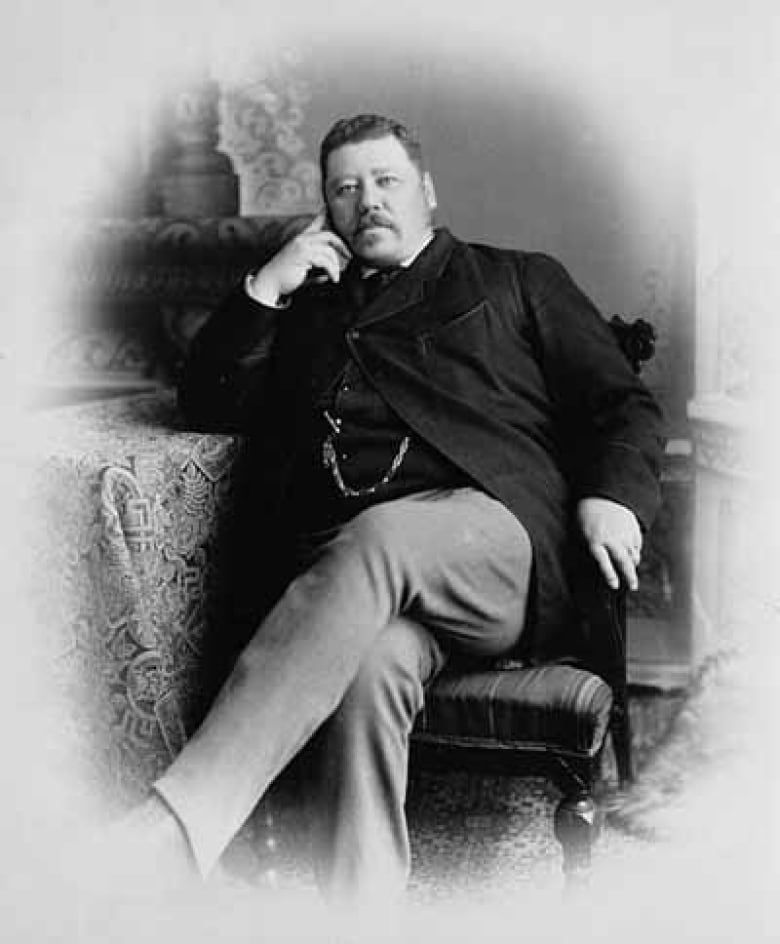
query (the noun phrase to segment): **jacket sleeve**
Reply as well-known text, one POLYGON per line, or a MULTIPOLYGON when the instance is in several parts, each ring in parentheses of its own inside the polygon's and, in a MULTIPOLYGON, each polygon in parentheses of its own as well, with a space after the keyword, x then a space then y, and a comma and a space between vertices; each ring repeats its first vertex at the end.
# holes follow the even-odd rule
POLYGON ((178 382, 178 403, 188 423, 203 429, 243 432, 246 428, 250 412, 260 402, 263 385, 267 378, 279 315, 278 310, 264 306, 248 296, 242 287, 236 289, 210 317, 194 338, 178 382))
POLYGON ((520 281, 526 306, 535 325, 543 370, 558 414, 561 452, 577 499, 592 496, 607 497, 632 509, 645 529, 649 527, 660 505, 659 473, 663 450, 663 418, 657 402, 633 371, 618 344, 613 330, 560 264, 544 254, 528 254, 521 264, 520 281))

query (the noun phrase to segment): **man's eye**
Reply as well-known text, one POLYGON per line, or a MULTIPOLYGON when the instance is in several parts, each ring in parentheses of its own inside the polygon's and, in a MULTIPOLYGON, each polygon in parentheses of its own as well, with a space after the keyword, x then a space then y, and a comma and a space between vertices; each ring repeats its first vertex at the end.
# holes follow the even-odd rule
POLYGON ((377 178, 377 182, 380 186, 384 187, 393 186, 398 182, 398 178, 394 175, 387 174, 389 175, 383 175, 377 178))
POLYGON ((337 186, 335 192, 336 196, 342 196, 350 194, 355 192, 357 188, 357 185, 353 183, 344 183, 337 186))

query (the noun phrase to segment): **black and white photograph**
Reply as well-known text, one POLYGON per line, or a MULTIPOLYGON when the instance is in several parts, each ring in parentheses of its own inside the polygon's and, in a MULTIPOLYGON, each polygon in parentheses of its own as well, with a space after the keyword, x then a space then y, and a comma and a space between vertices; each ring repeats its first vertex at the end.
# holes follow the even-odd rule
POLYGON ((2 698, 0 936, 13 944, 320 944, 540 941, 768 941, 780 934, 774 901, 780 874, 778 691, 780 687, 780 463, 776 417, 780 404, 780 15, 770 2, 444 2, 140 0, 10 0, 1 13, 0 429, 2 698))

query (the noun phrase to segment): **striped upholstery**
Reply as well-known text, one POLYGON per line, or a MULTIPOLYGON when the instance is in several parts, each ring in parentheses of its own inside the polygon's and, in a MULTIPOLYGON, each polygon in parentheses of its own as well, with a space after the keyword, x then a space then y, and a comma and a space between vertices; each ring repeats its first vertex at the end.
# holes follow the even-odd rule
POLYGON ((496 669, 453 673, 445 672, 433 682, 426 695, 425 707, 416 722, 415 737, 419 741, 466 746, 488 746, 507 749, 558 749, 590 758, 596 754, 602 745, 609 723, 613 696, 608 685, 595 674, 565 665, 551 666, 496 669))

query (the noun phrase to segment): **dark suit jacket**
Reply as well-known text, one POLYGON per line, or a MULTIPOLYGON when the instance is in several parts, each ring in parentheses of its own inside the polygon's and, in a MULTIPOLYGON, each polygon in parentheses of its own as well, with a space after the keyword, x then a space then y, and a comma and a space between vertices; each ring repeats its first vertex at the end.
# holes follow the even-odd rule
POLYGON ((225 426, 247 432, 255 444, 251 478, 264 498, 265 515, 273 516, 296 452, 312 440, 313 400, 341 366, 339 357, 323 357, 334 330, 380 394, 416 435, 425 439, 516 515, 530 534, 534 552, 533 592, 523 655, 543 661, 577 653, 570 592, 571 513, 576 499, 602 495, 630 507, 647 528, 659 505, 658 471, 662 447, 660 410, 619 350, 611 329, 558 262, 542 254, 517 252, 459 242, 446 230, 439 230, 431 245, 380 296, 351 319, 346 293, 330 285, 299 289, 289 310, 278 312, 258 304, 239 291, 210 320, 196 338, 180 389, 182 406, 192 420, 210 427, 225 426))

